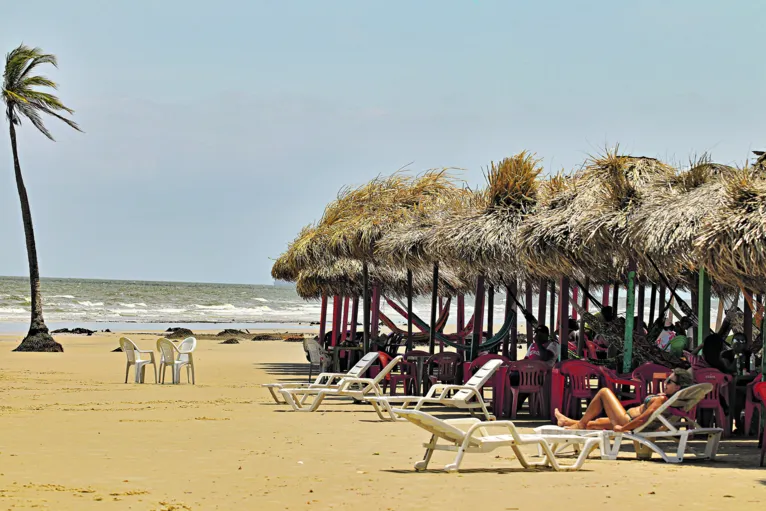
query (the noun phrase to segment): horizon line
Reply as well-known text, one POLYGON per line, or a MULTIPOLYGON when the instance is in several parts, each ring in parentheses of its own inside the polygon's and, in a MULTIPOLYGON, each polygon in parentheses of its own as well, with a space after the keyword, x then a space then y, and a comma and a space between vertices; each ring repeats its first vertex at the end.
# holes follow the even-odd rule
MULTIPOLYGON (((175 284, 197 284, 220 285, 245 286, 274 286, 274 282, 268 283, 234 283, 203 281, 187 281, 165 280, 154 280, 136 279, 114 278, 82 277, 53 277, 47 276, 40 279, 43 280, 78 280, 101 281, 126 282, 139 282, 152 283, 175 284)), ((6 278, 9 279, 23 279, 28 280, 29 276, 7 275, 0 275, 0 279, 6 278)))

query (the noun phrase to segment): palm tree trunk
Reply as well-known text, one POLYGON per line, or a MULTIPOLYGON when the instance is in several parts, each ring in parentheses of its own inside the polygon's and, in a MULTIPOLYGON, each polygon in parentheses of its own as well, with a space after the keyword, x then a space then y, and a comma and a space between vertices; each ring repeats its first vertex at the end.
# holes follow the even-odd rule
POLYGON ((21 204, 29 267, 31 295, 31 316, 29 332, 18 347, 13 351, 59 352, 63 352, 63 347, 52 338, 46 325, 43 316, 39 271, 33 225, 27 192, 22 175, 18 156, 16 132, 14 124, 10 122, 10 134, 17 188, 21 204))

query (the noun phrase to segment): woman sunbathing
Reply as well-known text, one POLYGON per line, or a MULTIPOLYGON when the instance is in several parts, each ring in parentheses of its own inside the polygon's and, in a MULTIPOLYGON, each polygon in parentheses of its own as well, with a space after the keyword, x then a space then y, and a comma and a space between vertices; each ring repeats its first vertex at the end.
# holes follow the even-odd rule
POLYGON ((607 388, 600 389, 587 408, 583 416, 579 421, 566 417, 556 409, 555 414, 559 426, 569 429, 612 430, 619 432, 631 431, 645 424, 649 419, 654 411, 661 407, 673 394, 693 384, 693 378, 689 371, 677 367, 665 382, 665 393, 647 396, 641 405, 626 410, 612 390, 607 388), (599 418, 603 411, 607 416, 599 418))

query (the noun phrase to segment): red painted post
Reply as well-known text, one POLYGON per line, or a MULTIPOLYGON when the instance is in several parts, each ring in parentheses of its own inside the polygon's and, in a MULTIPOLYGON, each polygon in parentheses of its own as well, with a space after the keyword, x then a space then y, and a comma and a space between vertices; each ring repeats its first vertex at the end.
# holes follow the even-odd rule
POLYGON ((327 295, 323 294, 321 298, 320 321, 319 340, 320 344, 323 344, 326 331, 327 307, 327 295))
POLYGON ((465 327, 465 298, 462 293, 457 295, 457 332, 460 338, 460 342, 464 344, 465 338, 463 334, 463 331, 465 327))
POLYGON ((379 322, 380 300, 380 291, 378 286, 373 286, 372 293, 372 304, 371 325, 371 329, 372 333, 373 341, 377 341, 379 334, 379 322))
POLYGON ((470 359, 472 360, 478 355, 478 348, 481 342, 483 334, 484 301, 485 288, 484 283, 484 276, 479 276, 477 280, 477 287, 475 299, 474 326, 471 352, 470 359))
MULTIPOLYGON (((610 285, 604 285, 603 288, 602 303, 602 307, 610 306, 609 305, 610 285)), ((616 310, 615 313, 616 315, 616 310)))
MULTIPOLYGON (((577 303, 579 294, 579 286, 575 286, 573 290, 573 303, 577 303)), ((571 315, 572 319, 576 320, 578 319, 578 315, 577 310, 573 307, 571 310, 571 315)))
POLYGON ((569 279, 565 277, 560 279, 559 284, 560 292, 558 313, 559 311, 559 319, 558 324, 560 348, 560 360, 564 360, 568 359, 569 328, 568 318, 563 317, 569 311, 569 279))
POLYGON ((337 345, 339 330, 340 317, 341 299, 339 295, 334 295, 333 298, 332 326, 332 339, 331 344, 333 347, 337 345))

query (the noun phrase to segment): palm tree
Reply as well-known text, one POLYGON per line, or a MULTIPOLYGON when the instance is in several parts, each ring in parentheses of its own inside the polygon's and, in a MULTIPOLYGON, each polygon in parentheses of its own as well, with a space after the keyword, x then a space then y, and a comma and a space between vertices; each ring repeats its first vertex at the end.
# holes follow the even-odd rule
POLYGON ((21 205, 29 266, 31 295, 31 320, 28 334, 14 351, 30 351, 63 352, 63 347, 52 338, 46 325, 43 316, 39 271, 33 225, 27 192, 22 176, 17 147, 16 126, 20 126, 22 117, 26 119, 49 139, 54 140, 52 136, 43 123, 42 115, 46 114, 57 118, 76 130, 81 131, 77 124, 57 113, 62 111, 72 114, 72 110, 63 105, 55 95, 35 89, 39 87, 57 88, 57 84, 43 76, 36 76, 31 73, 42 64, 51 64, 57 67, 57 61, 55 55, 45 54, 40 48, 30 48, 22 44, 6 55, 6 60, 3 79, 2 99, 6 107, 6 116, 8 120, 13 157, 16 183, 21 205))

